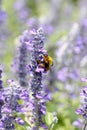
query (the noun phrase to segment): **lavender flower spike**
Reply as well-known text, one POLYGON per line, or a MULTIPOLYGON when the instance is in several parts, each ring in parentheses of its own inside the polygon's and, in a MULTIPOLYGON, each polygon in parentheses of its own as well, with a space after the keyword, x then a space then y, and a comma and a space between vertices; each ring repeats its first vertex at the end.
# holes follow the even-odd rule
POLYGON ((21 44, 19 48, 19 64, 18 71, 18 75, 20 86, 25 87, 28 85, 27 80, 27 72, 26 68, 27 60, 27 44, 26 44, 24 39, 24 35, 22 36, 21 36, 20 40, 21 44))
POLYGON ((20 87, 16 85, 14 81, 13 80, 8 83, 10 83, 8 87, 4 88, 3 94, 4 98, 4 105, 2 107, 1 111, 2 117, 0 121, 0 130, 15 130, 15 123, 17 123, 21 125, 23 125, 23 123, 22 119, 19 121, 17 115, 16 117, 15 113, 21 113, 23 112, 22 108, 22 104, 21 106, 18 101, 20 100, 20 95, 21 91, 20 87), (22 123, 20 123, 21 120, 22 123))
POLYGON ((2 118, 1 109, 4 104, 4 98, 2 93, 3 91, 3 81, 1 80, 2 76, 2 70, 0 66, 0 120, 2 118))
POLYGON ((40 60, 41 60, 43 53, 44 42, 44 38, 43 31, 40 29, 39 28, 36 32, 35 30, 31 32, 31 38, 32 50, 31 54, 32 52, 31 62, 32 66, 31 64, 31 68, 33 75, 33 76, 31 84, 31 88, 34 96, 37 96, 35 95, 39 92, 38 91, 42 89, 41 83, 42 85, 41 80, 42 82, 42 73, 40 72, 36 72, 37 66, 37 61, 40 60))
POLYGON ((2 90, 3 86, 3 81, 1 80, 2 76, 2 70, 0 66, 0 92, 2 90))
MULTIPOLYGON (((82 91, 80 95, 81 95, 81 107, 75 111, 77 112, 76 113, 82 116, 83 116, 84 121, 84 123, 85 121, 84 126, 82 130, 86 130, 87 122, 87 86, 84 86, 82 91)), ((86 79, 85 81, 87 82, 86 79)))
POLYGON ((44 127, 44 129, 48 129, 47 128, 44 123, 42 119, 44 117, 42 116, 46 114, 46 108, 45 103, 48 99, 48 98, 44 91, 43 92, 42 79, 42 75, 43 71, 40 69, 39 71, 39 67, 37 70, 38 65, 37 61, 40 60, 42 60, 42 57, 44 53, 46 53, 43 48, 44 46, 44 34, 42 29, 40 27, 38 30, 34 30, 30 32, 30 39, 29 44, 30 48, 32 45, 31 54, 32 54, 31 59, 31 65, 32 79, 31 84, 32 98, 33 102, 34 100, 33 116, 33 120, 35 124, 35 125, 34 129, 37 130, 39 130, 39 127, 44 127))

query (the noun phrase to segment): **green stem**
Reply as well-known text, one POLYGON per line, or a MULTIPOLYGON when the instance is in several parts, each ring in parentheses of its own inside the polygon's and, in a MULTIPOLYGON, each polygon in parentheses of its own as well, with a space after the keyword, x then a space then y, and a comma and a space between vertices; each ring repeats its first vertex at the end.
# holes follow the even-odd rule
POLYGON ((35 107, 36 113, 35 117, 36 121, 35 124, 36 130, 39 130, 39 124, 38 111, 38 101, 39 100, 35 99, 35 107))
POLYGON ((53 121, 48 130, 52 130, 53 128, 54 123, 53 121))
POLYGON ((85 121, 84 125, 82 129, 82 130, 86 130, 87 122, 85 121))

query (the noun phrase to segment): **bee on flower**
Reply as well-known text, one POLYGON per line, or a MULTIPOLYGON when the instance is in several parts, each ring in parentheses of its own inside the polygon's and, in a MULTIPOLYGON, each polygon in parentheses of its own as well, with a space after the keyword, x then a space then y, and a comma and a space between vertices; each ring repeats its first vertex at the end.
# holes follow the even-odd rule
POLYGON ((51 69, 51 68, 53 65, 53 61, 52 57, 47 54, 43 54, 42 59, 41 60, 37 60, 37 64, 38 66, 36 70, 37 71, 46 72, 51 69))

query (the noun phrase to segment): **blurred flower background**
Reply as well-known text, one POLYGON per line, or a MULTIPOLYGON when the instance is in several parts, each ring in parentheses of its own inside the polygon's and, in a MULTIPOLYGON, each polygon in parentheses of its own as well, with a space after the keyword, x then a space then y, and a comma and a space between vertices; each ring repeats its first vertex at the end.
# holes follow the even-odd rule
MULTIPOLYGON (((87 0, 8 0, 10 1, 4 0, 0 0, 0 67, 0 72, 3 73, 0 77, 0 85, 3 81, 4 89, 0 86, 0 93, 4 92, 3 93, 2 97, 4 101, 6 95, 4 91, 9 90, 12 91, 9 86, 8 88, 7 80, 12 79, 23 87, 28 88, 29 93, 29 98, 31 97, 30 90, 29 92, 32 76, 31 71, 33 72, 33 79, 34 77, 35 70, 30 70, 35 66, 29 64, 33 61, 33 56, 31 56, 32 48, 28 43, 32 41, 32 40, 28 31, 32 31, 34 36, 34 40, 38 40, 38 44, 44 41, 44 48, 47 52, 52 58, 53 62, 53 66, 46 73, 42 73, 41 78, 44 92, 43 96, 38 95, 38 97, 41 102, 44 97, 45 103, 45 107, 41 109, 47 109, 41 111, 44 116, 44 120, 43 118, 45 124, 43 128, 36 129, 28 127, 33 123, 28 122, 31 119, 27 119, 26 115, 29 115, 29 118, 32 115, 30 111, 25 112, 23 111, 20 115, 21 118, 18 125, 17 123, 15 130, 41 130, 45 129, 52 130, 79 130, 81 129, 86 130, 87 116, 83 113, 87 114, 87 86, 86 88, 87 81, 83 83, 83 79, 87 77, 87 18, 87 0), (84 105, 81 107, 86 110, 80 111, 84 109, 78 109, 80 106, 80 98, 81 100, 80 93, 83 91, 85 98, 83 102, 84 105), (43 29, 45 40, 43 38, 42 33, 36 32, 33 30, 38 30, 39 28, 43 29), (24 126, 23 123, 22 119, 26 122, 24 126), (84 90, 82 86, 85 86, 84 90), (22 124, 21 127, 19 124, 22 124), (44 95, 47 94, 47 96, 44 95)), ((33 104, 35 109, 35 103, 29 99, 25 101, 27 102, 22 101, 17 101, 22 105, 27 107, 26 102, 33 104)), ((10 119, 16 120, 13 113, 16 113, 15 115, 19 116, 19 113, 13 112, 11 109, 12 117, 10 114, 10 119)), ((0 111, 2 106, 6 106, 1 101, 0 107, 0 111)), ((11 130, 4 127, 3 129, 0 125, 1 130, 5 129, 6 130, 11 130)), ((41 49, 40 54, 44 53, 41 49)), ((23 96, 19 96, 18 99, 22 97, 23 96)), ((19 90, 22 91, 28 91, 26 90, 19 90)), ((7 91, 7 96, 9 92, 7 91)), ((2 123, 4 121, 1 119, 2 123)), ((36 95, 35 94, 34 99, 36 95)), ((1 111, 0 115, 1 117, 1 111)))

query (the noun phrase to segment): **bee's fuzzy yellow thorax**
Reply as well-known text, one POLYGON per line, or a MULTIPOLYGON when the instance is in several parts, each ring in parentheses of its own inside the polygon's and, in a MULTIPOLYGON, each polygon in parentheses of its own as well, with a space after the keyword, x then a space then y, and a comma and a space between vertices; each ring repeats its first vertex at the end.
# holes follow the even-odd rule
POLYGON ((48 56, 48 58, 50 66, 54 65, 53 64, 53 61, 51 56, 48 56))

